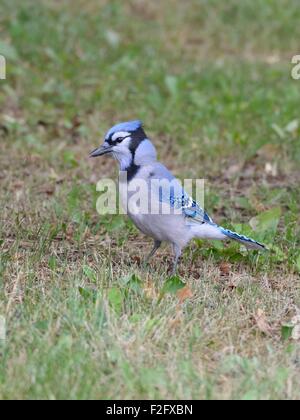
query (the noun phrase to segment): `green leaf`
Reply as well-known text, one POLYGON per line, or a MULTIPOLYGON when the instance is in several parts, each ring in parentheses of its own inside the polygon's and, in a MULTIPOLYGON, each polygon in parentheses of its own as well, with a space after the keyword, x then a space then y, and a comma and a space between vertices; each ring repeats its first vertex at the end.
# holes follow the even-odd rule
POLYGON ((49 268, 54 271, 57 267, 57 260, 55 256, 50 256, 48 262, 49 268))
POLYGON ((276 124, 272 124, 272 128, 281 140, 285 139, 286 134, 285 133, 285 132, 281 127, 276 124))
POLYGON ((45 332, 49 329, 49 325, 51 323, 47 320, 41 320, 39 321, 38 321, 34 323, 34 327, 41 331, 41 332, 45 332))
POLYGON ((299 255, 296 261, 296 265, 300 273, 300 255, 299 255))
POLYGON ((121 314, 123 306, 123 298, 122 293, 119 288, 114 287, 108 290, 108 300, 111 306, 115 311, 117 314, 121 314))
POLYGON ((111 221, 106 226, 107 231, 110 232, 117 230, 119 230, 125 227, 126 223, 125 222, 124 217, 120 216, 114 216, 111 221))
POLYGON ((215 249, 220 251, 224 250, 224 245, 221 241, 213 240, 212 239, 211 243, 214 248, 215 249))
POLYGON ((148 333, 149 332, 156 330, 160 324, 161 320, 156 318, 152 318, 148 320, 145 325, 145 329, 148 333))
POLYGON ((134 324, 138 324, 144 319, 143 315, 135 313, 136 314, 133 314, 128 318, 130 322, 134 324))
POLYGON ((259 396, 259 394, 257 390, 253 389, 248 391, 242 396, 242 400, 245 401, 249 401, 258 400, 259 396))
POLYGON ((2 41, 0 41, 0 54, 4 56, 6 59, 7 60, 11 61, 15 61, 18 59, 18 55, 17 51, 14 46, 2 41))
POLYGON ((290 324, 283 324, 281 328, 281 337, 283 341, 287 341, 290 337, 291 338, 293 332, 294 326, 290 324))
POLYGON ((159 300, 166 294, 169 293, 174 294, 179 290, 185 287, 187 285, 177 276, 172 276, 166 281, 161 291, 160 297, 159 300))
POLYGON ((178 92, 178 78, 174 76, 170 75, 168 75, 167 77, 166 75, 165 82, 166 86, 169 92, 172 96, 176 96, 178 92))
POLYGON ((132 290, 136 292, 139 292, 143 290, 143 286, 142 288, 143 283, 141 279, 136 275, 134 274, 130 274, 132 275, 126 276, 120 279, 120 283, 121 285, 126 287, 130 290, 132 290))
POLYGON ((96 291, 92 289, 88 289, 80 287, 78 289, 80 294, 83 298, 84 300, 96 302, 97 298, 97 293, 96 291))
POLYGON ((63 153, 63 157, 64 163, 74 168, 78 167, 79 165, 77 161, 73 152, 71 151, 66 151, 63 153))
POLYGON ((235 199, 237 205, 242 208, 247 209, 251 209, 252 207, 248 198, 246 197, 237 197, 236 200, 235 199))
POLYGON ((271 232, 275 234, 280 220, 281 214, 281 207, 277 207, 270 210, 264 212, 259 215, 251 220, 250 222, 250 226, 256 231, 264 233, 267 232, 271 232))
POLYGON ((95 270, 94 270, 90 267, 86 265, 84 266, 83 267, 83 272, 88 279, 93 282, 96 282, 97 278, 97 274, 96 274, 95 270))
POLYGON ((272 243, 265 243, 265 244, 272 253, 272 260, 278 262, 283 262, 287 260, 287 255, 277 246, 272 243))

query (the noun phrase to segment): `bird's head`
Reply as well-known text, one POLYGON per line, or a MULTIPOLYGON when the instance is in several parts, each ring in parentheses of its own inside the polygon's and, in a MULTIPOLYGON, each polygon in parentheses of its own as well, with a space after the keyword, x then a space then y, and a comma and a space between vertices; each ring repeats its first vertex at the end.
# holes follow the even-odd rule
POLYGON ((121 170, 126 170, 133 164, 140 165, 147 161, 156 159, 156 154, 155 149, 151 142, 147 138, 142 125, 142 121, 136 121, 124 122, 113 126, 107 133, 103 145, 98 148, 91 153, 89 157, 96 157, 109 154, 113 155, 120 163, 121 170))

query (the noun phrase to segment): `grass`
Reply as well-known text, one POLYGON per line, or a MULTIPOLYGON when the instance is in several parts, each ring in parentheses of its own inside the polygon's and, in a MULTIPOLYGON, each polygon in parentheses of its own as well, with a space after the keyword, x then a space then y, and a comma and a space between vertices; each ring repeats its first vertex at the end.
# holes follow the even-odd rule
POLYGON ((0 314, 7 320, 7 339, 0 343, 0 399, 182 398, 227 399, 299 399, 300 379, 300 348, 291 321, 300 309, 299 192, 300 137, 299 122, 299 83, 291 78, 291 57, 297 53, 300 31, 298 2, 294 0, 196 1, 167 0, 161 4, 139 0, 124 2, 98 0, 65 2, 1 0, 0 33, 0 51, 7 59, 7 81, 0 81, 0 178, 1 182, 0 267, 0 314), (172 257, 168 248, 161 250, 146 271, 139 264, 151 244, 122 216, 100 218, 96 211, 96 182, 103 177, 117 177, 117 167, 108 160, 90 162, 88 152, 101 143, 104 132, 116 121, 141 118, 159 151, 160 157, 177 176, 207 178, 206 208, 218 222, 266 242, 273 249, 266 255, 246 254, 236 245, 196 242, 184 252, 179 278, 168 280, 167 270, 172 257))

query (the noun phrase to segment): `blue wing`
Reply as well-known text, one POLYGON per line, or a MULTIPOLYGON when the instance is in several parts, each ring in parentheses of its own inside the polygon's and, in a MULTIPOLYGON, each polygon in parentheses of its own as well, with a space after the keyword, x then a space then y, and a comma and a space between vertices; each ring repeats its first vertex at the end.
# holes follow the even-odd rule
POLYGON ((192 219, 196 222, 205 223, 213 223, 213 220, 209 216, 204 210, 203 208, 199 206, 197 202, 194 200, 183 190, 182 196, 171 196, 170 203, 171 207, 177 209, 181 209, 183 215, 188 218, 192 219))
POLYGON ((204 210, 203 208, 198 205, 198 203, 193 200, 190 199, 190 202, 185 206, 183 206, 183 212, 185 216, 191 218, 196 221, 204 223, 213 223, 213 221, 210 217, 204 210))
POLYGON ((267 248, 262 244, 252 239, 247 237, 223 228, 214 223, 207 213, 191 198, 189 196, 183 188, 180 182, 176 180, 172 174, 162 165, 157 163, 157 164, 153 166, 153 178, 157 180, 167 180, 166 185, 160 185, 158 191, 156 191, 159 197, 159 202, 167 205, 174 209, 179 210, 179 214, 181 213, 192 222, 197 222, 195 223, 210 225, 211 231, 208 236, 208 226, 203 226, 204 230, 196 237, 214 239, 220 239, 229 238, 239 242, 251 249, 263 250, 267 248), (167 183, 172 181, 172 186, 170 189, 170 184, 167 183))
POLYGON ((213 221, 205 211, 199 206, 197 202, 192 199, 183 188, 181 184, 163 165, 158 165, 160 166, 156 167, 155 176, 159 175, 159 179, 164 179, 168 181, 165 185, 159 185, 159 201, 168 205, 172 208, 181 211, 184 216, 196 222, 203 223, 213 223, 213 221), (168 182, 172 183, 171 188, 168 182))

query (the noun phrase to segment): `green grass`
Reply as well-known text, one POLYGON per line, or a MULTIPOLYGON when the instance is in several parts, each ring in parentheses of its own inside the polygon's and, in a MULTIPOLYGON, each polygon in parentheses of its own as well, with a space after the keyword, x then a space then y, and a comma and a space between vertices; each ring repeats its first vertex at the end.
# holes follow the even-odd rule
POLYGON ((94 0, 65 2, 0 0, 0 51, 7 59, 7 81, 0 81, 0 179, 1 183, 0 256, 0 314, 7 319, 7 339, 0 343, 0 398, 60 399, 111 398, 300 399, 299 342, 281 329, 300 311, 299 175, 300 155, 299 83, 291 78, 291 56, 299 54, 300 10, 297 0, 191 1, 167 0, 163 2, 94 0), (140 117, 157 147, 160 158, 179 177, 207 178, 206 208, 219 223, 264 241, 272 248, 266 255, 246 254, 236 245, 195 242, 185 251, 180 268, 180 278, 167 282, 171 255, 169 249, 162 249, 146 271, 139 264, 151 245, 124 217, 100 217, 96 211, 96 182, 103 177, 117 177, 117 167, 109 160, 89 161, 88 152, 101 143, 105 132, 114 122, 140 117), (188 284, 186 300, 175 288, 188 284))

